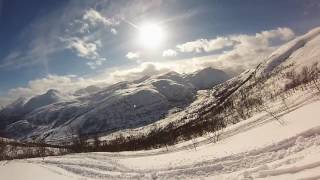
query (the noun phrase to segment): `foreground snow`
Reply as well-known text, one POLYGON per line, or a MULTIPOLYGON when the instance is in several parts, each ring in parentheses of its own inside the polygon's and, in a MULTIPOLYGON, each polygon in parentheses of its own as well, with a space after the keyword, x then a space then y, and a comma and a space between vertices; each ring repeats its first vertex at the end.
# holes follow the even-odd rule
POLYGON ((7 162, 1 162, 0 167, 1 179, 19 180, 56 179, 68 180, 77 179, 207 179, 297 179, 320 179, 320 113, 319 109, 320 103, 317 96, 307 101, 299 102, 299 97, 291 102, 292 111, 288 113, 283 113, 280 119, 282 123, 276 121, 266 114, 257 114, 252 118, 225 129, 221 136, 222 140, 215 144, 211 143, 203 137, 190 142, 197 143, 196 147, 187 142, 168 149, 169 151, 160 150, 116 153, 87 153, 37 159, 18 160, 7 162))

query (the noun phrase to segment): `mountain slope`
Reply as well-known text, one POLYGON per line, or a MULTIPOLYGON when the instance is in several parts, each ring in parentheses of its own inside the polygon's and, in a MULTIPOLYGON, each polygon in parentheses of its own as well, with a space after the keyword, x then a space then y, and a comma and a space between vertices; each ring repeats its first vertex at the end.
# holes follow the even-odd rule
POLYGON ((257 73, 268 73, 278 66, 284 63, 286 64, 293 63, 297 66, 308 65, 312 65, 312 63, 319 61, 320 51, 319 53, 320 33, 320 27, 313 29, 304 35, 300 36, 279 48, 268 57, 260 66, 257 73))
POLYGON ((194 85, 197 89, 201 90, 202 89, 207 89, 214 86, 215 85, 225 81, 229 79, 229 77, 225 75, 226 74, 222 71, 217 69, 208 68, 206 68, 189 75, 188 75, 187 79, 188 79, 190 83, 194 85))
MULTIPOLYGON (((103 88, 92 86, 76 91, 75 96, 62 95, 61 93, 55 90, 50 90, 44 94, 33 97, 21 106, 22 112, 18 118, 6 124, 6 129, 7 135, 16 138, 29 138, 40 137, 50 139, 58 139, 72 133, 93 134, 102 132, 107 133, 113 132, 121 129, 141 127, 159 120, 165 117, 171 109, 178 108, 185 108, 196 98, 197 90, 212 87, 227 80, 230 77, 222 71, 208 68, 188 75, 185 75, 174 72, 170 72, 165 74, 143 78, 137 81, 129 82, 122 82, 103 88)), ((7 106, 0 114, 6 111, 11 106, 7 106)), ((11 110, 11 114, 15 114, 15 110, 11 110)), ((9 116, 6 118, 10 118, 10 113, 7 113, 9 116)))
POLYGON ((36 96, 32 98, 25 104, 24 105, 24 109, 27 111, 31 111, 38 108, 51 104, 55 103, 63 99, 60 94, 59 91, 52 89, 50 90, 49 90, 44 94, 37 96, 36 96))

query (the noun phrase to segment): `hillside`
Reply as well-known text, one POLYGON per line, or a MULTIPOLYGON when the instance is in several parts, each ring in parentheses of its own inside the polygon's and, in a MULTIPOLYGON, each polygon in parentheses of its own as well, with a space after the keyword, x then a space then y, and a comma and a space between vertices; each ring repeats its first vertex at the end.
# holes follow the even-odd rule
POLYGON ((4 117, 1 123, 5 133, 9 137, 19 139, 24 139, 37 138, 50 140, 63 138, 68 135, 77 133, 88 135, 99 133, 104 133, 106 134, 123 129, 142 127, 149 124, 160 120, 167 116, 173 109, 180 108, 185 108, 196 99, 198 90, 212 87, 229 79, 228 75, 222 71, 210 68, 207 68, 191 74, 180 74, 173 72, 146 78, 139 81, 127 82, 122 82, 103 88, 92 86, 76 91, 74 95, 61 94, 58 90, 50 90, 44 94, 33 97, 28 100, 24 100, 20 99, 5 108, 0 112, 0 116, 4 117))

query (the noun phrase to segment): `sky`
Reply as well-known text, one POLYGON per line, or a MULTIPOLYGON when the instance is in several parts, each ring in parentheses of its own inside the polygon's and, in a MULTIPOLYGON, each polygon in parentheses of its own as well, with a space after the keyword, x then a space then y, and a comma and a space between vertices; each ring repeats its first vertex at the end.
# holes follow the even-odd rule
POLYGON ((169 0, 57 0, 30 0, 26 1, 16 0, 0 0, 0 105, 5 105, 20 97, 28 97, 43 93, 50 89, 56 89, 67 92, 72 92, 80 88, 92 85, 111 84, 120 81, 137 79, 146 75, 150 76, 174 70, 181 73, 186 73, 207 67, 219 68, 230 74, 237 74, 249 68, 253 68, 280 45, 320 25, 320 1, 316 0, 169 0))

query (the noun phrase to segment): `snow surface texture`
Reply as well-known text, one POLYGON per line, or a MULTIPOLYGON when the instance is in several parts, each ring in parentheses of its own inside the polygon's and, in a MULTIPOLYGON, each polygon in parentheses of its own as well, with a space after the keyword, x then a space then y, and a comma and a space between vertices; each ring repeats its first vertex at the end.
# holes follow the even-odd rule
POLYGON ((3 126, 7 134, 14 138, 23 139, 36 137, 45 138, 49 140, 59 139, 71 133, 71 129, 84 134, 109 133, 123 129, 142 127, 162 119, 175 109, 180 108, 185 108, 196 99, 198 89, 210 88, 229 79, 228 75, 222 71, 210 68, 207 68, 190 74, 179 74, 175 72, 170 72, 166 74, 150 77, 143 78, 137 81, 129 82, 122 82, 103 88, 92 86, 76 91, 74 96, 70 96, 64 95, 55 90, 50 90, 45 94, 33 97, 29 100, 19 99, 0 112, 0 116, 3 116, 8 121, 0 122, 0 131, 3 126))
MULTIPOLYGON (((0 170, 1 178, 15 180, 65 179, 69 180, 78 179, 318 179, 320 175, 320 122, 318 118, 320 114, 318 110, 320 103, 318 96, 299 96, 291 99, 291 111, 283 113, 281 117, 282 124, 266 114, 258 114, 247 120, 229 127, 222 132, 222 140, 217 143, 213 144, 204 137, 198 138, 192 141, 181 144, 176 147, 169 147, 169 152, 164 149, 160 150, 113 153, 85 153, 62 156, 9 161, 11 162, 1 162, 0 170), (191 143, 197 142, 196 149, 191 143)), ((280 108, 279 103, 271 104, 275 109, 280 108)))

